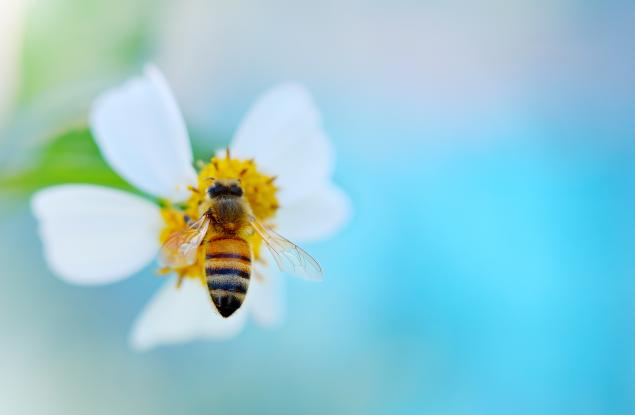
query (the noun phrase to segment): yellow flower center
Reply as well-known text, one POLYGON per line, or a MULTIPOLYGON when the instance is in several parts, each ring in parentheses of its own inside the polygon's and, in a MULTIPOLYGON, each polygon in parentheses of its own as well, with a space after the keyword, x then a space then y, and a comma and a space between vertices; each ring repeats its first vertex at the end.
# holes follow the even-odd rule
MULTIPOLYGON (((240 181, 244 196, 249 204, 254 215, 260 222, 266 222, 273 218, 279 206, 276 196, 277 188, 274 183, 275 177, 265 175, 258 171, 254 161, 236 159, 228 157, 213 157, 209 163, 203 165, 198 175, 198 189, 191 189, 191 196, 183 205, 177 206, 169 203, 160 210, 165 223, 160 235, 160 242, 164 243, 170 235, 187 227, 186 216, 193 220, 198 219, 198 211, 199 201, 205 197, 208 188, 215 179, 236 179, 240 181)), ((198 251, 198 261, 190 266, 177 269, 161 269, 160 273, 176 272, 179 276, 179 281, 184 277, 204 279, 204 247, 202 244, 198 251)), ((258 234, 254 232, 249 241, 255 259, 260 259, 260 249, 262 241, 258 234)))

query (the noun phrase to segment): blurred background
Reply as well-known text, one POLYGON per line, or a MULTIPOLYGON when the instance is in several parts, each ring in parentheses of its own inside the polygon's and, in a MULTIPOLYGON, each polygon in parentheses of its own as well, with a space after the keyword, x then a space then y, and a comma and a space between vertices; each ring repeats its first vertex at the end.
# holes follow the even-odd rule
POLYGON ((290 1, 2 0, 0 23, 0 412, 8 414, 265 414, 635 414, 635 83, 635 3, 623 1, 554 0, 480 1, 290 1), (172 85, 200 154, 227 144, 250 103, 265 89, 283 80, 304 82, 314 94, 338 153, 336 180, 351 196, 356 211, 352 222, 334 240, 309 246, 329 274, 321 285, 288 280, 288 319, 283 327, 272 332, 252 324, 235 339, 225 342, 199 342, 137 354, 126 343, 133 319, 161 284, 151 267, 130 280, 103 287, 75 287, 59 281, 47 269, 28 204, 29 192, 85 169, 88 182, 117 180, 89 169, 100 163, 85 155, 92 144, 81 136, 60 150, 55 137, 86 124, 87 109, 97 93, 139 72, 147 61, 157 62, 172 85))

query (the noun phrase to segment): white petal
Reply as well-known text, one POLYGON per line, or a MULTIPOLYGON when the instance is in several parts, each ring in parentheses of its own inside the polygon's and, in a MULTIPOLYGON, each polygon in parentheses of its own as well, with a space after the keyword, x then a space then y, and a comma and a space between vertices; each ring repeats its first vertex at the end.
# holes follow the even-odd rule
POLYGON ((352 210, 350 200, 344 192, 333 184, 329 184, 304 198, 293 203, 280 208, 275 219, 278 233, 294 242, 309 242, 328 238, 334 234, 350 220, 352 210))
POLYGON ((85 185, 64 185, 49 188, 34 194, 31 203, 32 210, 39 223, 39 231, 43 243, 46 260, 54 273, 67 282, 79 284, 101 284, 117 281, 137 272, 152 260, 159 246, 159 233, 163 222, 158 209, 155 205, 136 196, 120 191, 99 186, 85 185))
POLYGON ((145 192, 175 201, 181 201, 188 197, 187 185, 195 185, 196 174, 192 164, 192 153, 184 121, 167 83, 156 67, 149 66, 142 77, 134 78, 122 86, 112 89, 99 97, 92 108, 91 119, 91 129, 103 155, 116 172, 132 184, 145 192))
POLYGON ((176 344, 192 341, 200 338, 215 339, 219 340, 230 338, 239 333, 245 323, 246 313, 244 305, 229 318, 225 319, 218 314, 214 309, 206 289, 198 279, 183 279, 180 289, 176 287, 175 279, 171 279, 166 283, 145 308, 134 324, 132 330, 130 340, 133 347, 138 350, 147 350, 161 344, 176 344))
MULTIPOLYGON (((256 321, 261 325, 271 327, 279 326, 282 322, 286 312, 285 291, 285 282, 283 276, 276 270, 271 267, 264 270, 258 270, 260 273, 259 277, 253 276, 250 285, 246 302, 256 321)), ((272 258, 267 258, 269 265, 274 263, 272 258)))
POLYGON ((258 166, 266 173, 278 176, 277 183, 281 189, 279 196, 281 203, 285 204, 299 199, 311 193, 331 177, 334 165, 334 151, 331 143, 322 130, 320 115, 308 91, 300 85, 292 84, 283 84, 265 93, 248 112, 231 144, 232 155, 242 158, 254 158, 258 166))

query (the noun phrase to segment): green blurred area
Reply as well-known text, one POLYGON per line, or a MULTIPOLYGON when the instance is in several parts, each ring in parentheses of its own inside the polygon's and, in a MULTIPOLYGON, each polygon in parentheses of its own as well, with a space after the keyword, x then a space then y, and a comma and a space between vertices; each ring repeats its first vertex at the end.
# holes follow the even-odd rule
POLYGON ((0 177, 0 189, 14 193, 29 193, 40 188, 57 184, 74 183, 90 183, 108 186, 133 191, 135 190, 111 169, 100 154, 88 128, 72 129, 47 142, 38 155, 33 166, 8 176, 0 177))
POLYGON ((117 72, 137 66, 148 56, 151 49, 151 29, 156 7, 149 7, 156 3, 146 0, 133 2, 122 0, 103 2, 76 0, 55 0, 32 4, 27 13, 26 26, 21 64, 21 81, 18 100, 22 104, 37 99, 39 95, 101 74, 117 72))

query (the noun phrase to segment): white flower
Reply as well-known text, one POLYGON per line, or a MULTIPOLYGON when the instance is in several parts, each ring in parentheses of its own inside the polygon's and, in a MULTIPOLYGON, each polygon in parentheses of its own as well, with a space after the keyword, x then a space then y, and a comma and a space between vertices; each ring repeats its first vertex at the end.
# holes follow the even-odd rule
MULTIPOLYGON (((350 217, 350 202, 346 195, 332 183, 334 156, 332 145, 322 131, 320 117, 308 92, 299 85, 285 84, 274 88, 260 98, 246 116, 230 145, 232 157, 255 160, 260 171, 277 176, 279 209, 273 220, 279 233, 300 244, 332 236, 350 217)), ((69 184, 44 189, 33 196, 32 209, 37 219, 46 259, 54 273, 69 283, 88 285, 111 283, 135 274, 153 260, 160 245, 160 234, 165 224, 159 207, 150 201, 122 191, 86 184, 69 184)), ((111 167, 130 183, 150 195, 176 202, 185 201, 190 194, 188 187, 197 184, 197 175, 184 121, 166 81, 156 68, 148 67, 143 75, 105 93, 95 102, 91 116, 91 128, 101 152, 111 167)), ((132 327, 130 339, 135 349, 148 349, 162 343, 178 343, 200 338, 227 338, 239 333, 249 312, 262 325, 279 325, 284 313, 283 282, 277 271, 266 267, 260 271, 266 278, 252 278, 245 304, 230 318, 224 319, 214 312, 208 294, 197 279, 184 278, 180 288, 171 277, 141 313, 132 327)))

